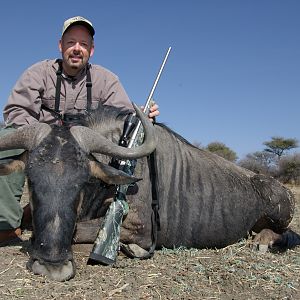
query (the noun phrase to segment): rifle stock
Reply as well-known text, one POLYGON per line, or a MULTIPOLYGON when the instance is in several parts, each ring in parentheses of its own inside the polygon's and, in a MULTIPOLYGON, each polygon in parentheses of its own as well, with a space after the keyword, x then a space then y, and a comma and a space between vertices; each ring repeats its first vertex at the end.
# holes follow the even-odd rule
POLYGON ((128 213, 129 207, 127 202, 124 200, 115 199, 111 204, 106 214, 105 218, 103 222, 103 227, 100 229, 89 257, 89 263, 93 264, 98 263, 105 265, 110 265, 116 262, 116 257, 118 252, 120 236, 120 231, 123 217, 128 213))

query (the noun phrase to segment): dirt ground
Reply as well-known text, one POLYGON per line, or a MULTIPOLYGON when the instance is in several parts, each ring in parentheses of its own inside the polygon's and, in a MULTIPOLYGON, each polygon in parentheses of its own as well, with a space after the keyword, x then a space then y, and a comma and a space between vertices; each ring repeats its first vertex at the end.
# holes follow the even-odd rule
MULTIPOLYGON (((153 258, 148 260, 134 260, 119 256, 116 265, 112 267, 86 265, 90 249, 75 248, 75 257, 77 265, 77 273, 74 279, 61 283, 50 281, 41 276, 37 276, 28 272, 25 265, 28 259, 29 242, 30 232, 25 232, 22 237, 23 241, 12 245, 0 248, 1 257, 0 262, 0 299, 141 299, 296 299, 300 299, 300 247, 282 254, 274 253, 261 254, 250 249, 250 239, 241 241, 233 245, 220 250, 175 249, 171 250, 164 249, 156 252, 153 258)), ((297 206, 295 216, 290 227, 300 233, 300 188, 291 188, 297 196, 297 206)))

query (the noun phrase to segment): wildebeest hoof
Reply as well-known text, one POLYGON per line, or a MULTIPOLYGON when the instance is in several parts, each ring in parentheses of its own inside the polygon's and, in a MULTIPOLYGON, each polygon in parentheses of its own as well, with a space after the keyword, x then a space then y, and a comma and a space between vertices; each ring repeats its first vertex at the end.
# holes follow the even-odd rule
POLYGON ((276 233, 269 229, 265 229, 260 232, 261 233, 256 234, 253 240, 253 248, 254 250, 258 250, 261 253, 266 253, 268 250, 268 248, 272 248, 273 244, 280 240, 281 239, 281 235, 276 233))
POLYGON ((259 253, 262 253, 263 254, 267 252, 268 250, 268 245, 266 245, 260 244, 259 246, 258 244, 258 249, 259 253))
POLYGON ((252 250, 255 251, 260 252, 258 253, 264 254, 268 252, 269 248, 270 247, 266 244, 262 244, 255 242, 254 241, 251 245, 252 250))
POLYGON ((124 254, 130 257, 143 258, 147 257, 149 254, 150 253, 136 244, 121 244, 121 249, 124 254))

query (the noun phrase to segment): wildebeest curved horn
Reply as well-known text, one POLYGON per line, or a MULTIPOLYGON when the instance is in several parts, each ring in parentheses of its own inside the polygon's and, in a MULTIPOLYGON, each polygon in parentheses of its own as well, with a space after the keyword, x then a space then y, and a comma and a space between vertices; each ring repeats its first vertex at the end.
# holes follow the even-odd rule
POLYGON ((140 158, 148 155, 154 151, 157 143, 155 134, 155 130, 153 125, 145 114, 133 103, 133 105, 137 113, 137 115, 140 119, 144 128, 145 138, 143 144, 137 147, 129 148, 125 148, 118 145, 109 140, 100 134, 89 128, 80 126, 75 126, 70 129, 73 136, 79 144, 82 149, 89 153, 99 153, 114 157, 131 159, 140 158))
POLYGON ((36 147, 50 132, 52 128, 48 124, 44 123, 37 123, 30 125, 26 125, 17 129, 17 130, 11 132, 4 135, 0 138, 0 150, 19 149, 23 149, 30 150, 36 147))

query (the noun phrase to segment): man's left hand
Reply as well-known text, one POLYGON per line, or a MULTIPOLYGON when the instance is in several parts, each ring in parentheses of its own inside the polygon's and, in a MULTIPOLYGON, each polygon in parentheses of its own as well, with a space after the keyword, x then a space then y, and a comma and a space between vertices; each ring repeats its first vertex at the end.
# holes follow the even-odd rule
POLYGON ((156 104, 154 104, 154 105, 150 107, 149 117, 152 122, 154 121, 155 117, 157 117, 160 113, 158 109, 159 109, 159 106, 156 104))
MULTIPOLYGON (((160 113, 158 109, 159 109, 159 106, 155 103, 150 107, 150 111, 148 115, 148 116, 151 122, 154 122, 155 117, 159 116, 160 113)), ((141 108, 142 109, 144 109, 143 105, 141 108)))

